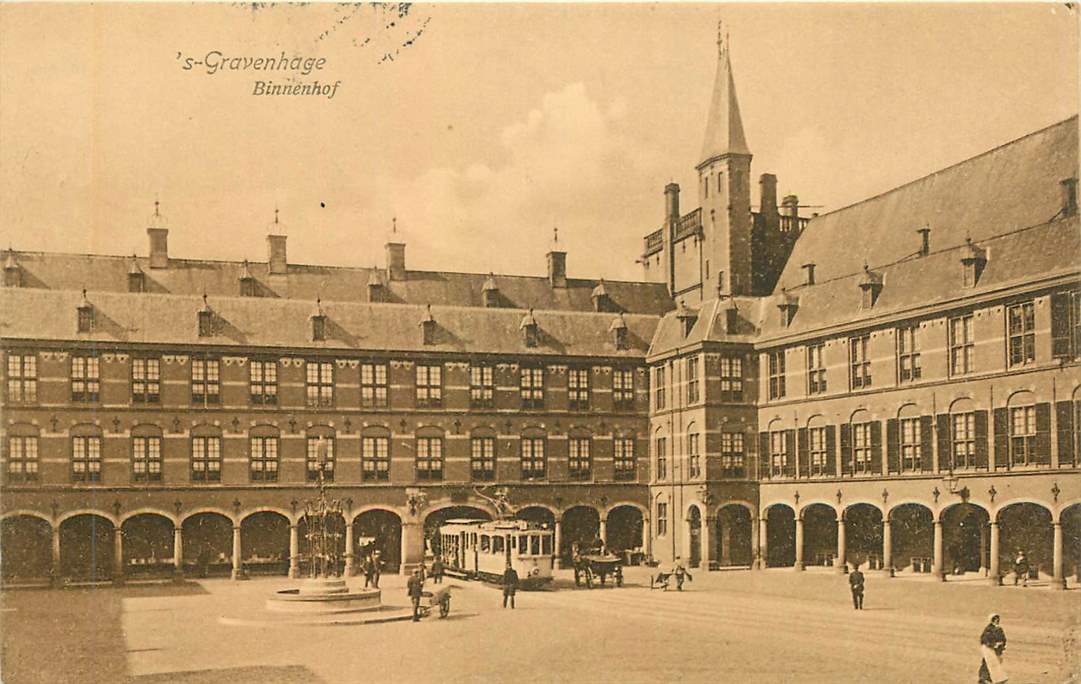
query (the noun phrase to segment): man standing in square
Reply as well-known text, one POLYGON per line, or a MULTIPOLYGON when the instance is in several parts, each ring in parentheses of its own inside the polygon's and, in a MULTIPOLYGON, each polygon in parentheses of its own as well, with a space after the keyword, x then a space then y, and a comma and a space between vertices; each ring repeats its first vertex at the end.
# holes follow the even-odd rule
POLYGON ((849 575, 849 580, 854 609, 859 610, 863 610, 864 584, 864 575, 859 569, 858 563, 849 575))

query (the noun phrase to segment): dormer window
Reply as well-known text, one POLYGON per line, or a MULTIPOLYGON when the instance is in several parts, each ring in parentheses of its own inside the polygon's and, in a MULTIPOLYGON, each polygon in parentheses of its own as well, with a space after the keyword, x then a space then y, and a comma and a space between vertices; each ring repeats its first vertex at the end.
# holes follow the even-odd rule
POLYGON ((737 307, 735 299, 734 298, 729 300, 729 306, 724 310, 725 318, 725 326, 726 334, 733 335, 738 334, 739 320, 739 311, 737 307))
POLYGON ((132 293, 140 293, 145 292, 145 274, 140 267, 134 254, 128 272, 128 291, 132 293))
POLYGON ((326 341, 326 327, 327 319, 321 307, 321 301, 317 298, 317 306, 311 317, 311 321, 312 341, 326 341))
POLYGON ((22 280, 21 277, 21 268, 16 259, 14 251, 9 250, 4 266, 3 283, 4 287, 21 287, 22 280))
POLYGON ((620 313, 613 321, 609 329, 613 337, 613 344, 617 350, 624 350, 628 348, 628 330, 622 313, 620 313))
POLYGON ((239 276, 239 280, 240 296, 245 297, 252 297, 257 296, 256 281, 249 268, 248 262, 245 260, 239 276))
POLYGON ((377 269, 373 268, 370 273, 368 284, 368 301, 372 303, 386 302, 386 290, 384 281, 381 272, 377 269))
POLYGON ((84 288, 82 300, 77 309, 77 328, 79 333, 88 333, 92 331, 94 327, 95 318, 93 305, 86 299, 86 291, 84 288))
POLYGON ((539 339, 539 326, 533 314, 533 310, 529 309, 528 313, 523 318, 520 324, 520 329, 522 332, 524 345, 528 347, 537 347, 539 339))
POLYGON ((495 308, 499 306, 500 293, 494 278, 494 274, 490 273, 482 288, 483 305, 487 308, 495 308))
POLYGON ((786 328, 793 322, 798 306, 798 297, 788 294, 786 289, 782 288, 782 292, 778 295, 777 304, 779 312, 781 325, 786 328))
POLYGON ((214 335, 214 318, 213 311, 211 310, 207 301, 207 297, 204 293, 203 298, 203 306, 198 313, 198 333, 199 337, 209 337, 214 335))
POLYGON ((861 305, 864 309, 868 309, 874 306, 881 291, 883 283, 881 275, 873 271, 872 272, 866 264, 864 266, 864 272, 859 284, 861 290, 862 300, 861 305))
POLYGON ((962 255, 961 260, 963 271, 963 286, 967 288, 973 288, 978 284, 987 260, 985 251, 973 243, 970 238, 966 238, 966 243, 962 250, 962 255))
POLYGON ((677 306, 676 316, 679 321, 681 333, 683 337, 687 337, 692 331, 697 320, 696 313, 687 308, 681 300, 677 306))
POLYGON ((428 305, 426 311, 425 317, 422 319, 421 324, 423 336, 423 345, 431 345, 435 343, 436 322, 431 311, 430 305, 428 305))
POLYGON ((1077 214, 1078 209, 1077 192, 1077 188, 1078 178, 1071 177, 1061 180, 1062 194, 1062 206, 1061 213, 1063 217, 1068 217, 1077 214))
POLYGON ((611 311, 611 301, 607 291, 603 278, 593 290, 591 296, 593 303, 595 312, 611 311))

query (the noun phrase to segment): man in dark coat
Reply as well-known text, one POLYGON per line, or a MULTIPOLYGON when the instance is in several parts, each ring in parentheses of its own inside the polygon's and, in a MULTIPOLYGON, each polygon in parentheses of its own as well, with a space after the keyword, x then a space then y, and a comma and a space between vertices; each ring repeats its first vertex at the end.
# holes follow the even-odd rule
POLYGON ((365 555, 362 561, 362 570, 365 578, 364 587, 367 588, 372 584, 373 578, 373 564, 371 555, 365 555))
POLYGON ((421 576, 419 568, 414 570, 407 583, 407 593, 412 602, 413 614, 412 620, 415 622, 420 620, 420 603, 423 592, 423 580, 421 576))
POLYGON ((517 573, 512 566, 508 563, 502 579, 503 587, 503 608, 507 608, 508 598, 509 598, 511 608, 515 609, 515 597, 516 591, 519 585, 519 578, 517 573))
POLYGON ((863 610, 864 586, 865 581, 863 573, 859 569, 857 564, 849 575, 849 580, 854 609, 859 610, 863 610))
POLYGON ((381 556, 379 551, 374 551, 371 558, 372 568, 372 588, 379 588, 379 584, 381 573, 381 556))
POLYGON ((674 560, 672 574, 675 576, 677 585, 677 590, 682 591, 685 579, 689 579, 693 581, 693 578, 685 566, 681 558, 677 556, 674 560))
POLYGON ((1030 568, 1029 562, 1023 550, 1018 550, 1014 565, 1014 585, 1016 586, 1020 579, 1023 587, 1027 587, 1027 583, 1029 578, 1030 568))
POLYGON ((445 570, 443 562, 441 558, 437 557, 436 556, 431 567, 431 575, 434 584, 442 584, 443 575, 445 570))

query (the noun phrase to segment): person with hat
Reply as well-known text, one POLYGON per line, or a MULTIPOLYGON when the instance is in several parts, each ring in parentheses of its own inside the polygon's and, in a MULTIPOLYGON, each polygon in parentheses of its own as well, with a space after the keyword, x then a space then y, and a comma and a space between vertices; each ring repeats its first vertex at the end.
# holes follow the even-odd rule
POLYGON ((1029 578, 1030 566, 1026 555, 1023 550, 1018 549, 1016 558, 1014 562, 1014 586, 1016 586, 1021 579, 1023 587, 1027 587, 1027 583, 1029 578))
POLYGON ((980 684, 1001 684, 1008 681, 1008 676, 1002 663, 1004 650, 1006 645, 1006 636, 1000 625, 1000 615, 992 612, 988 619, 988 624, 984 629, 980 638, 980 651, 982 659, 978 675, 980 684))
POLYGON ((849 580, 854 609, 859 610, 863 610, 863 603, 865 579, 863 573, 859 570, 859 566, 857 563, 849 576, 849 580))
POLYGON ((515 609, 515 597, 516 591, 519 585, 519 576, 512 566, 508 561, 502 580, 503 588, 503 608, 506 608, 509 599, 511 609, 515 609))
POLYGON ((423 580, 420 569, 416 568, 413 572, 407 583, 407 593, 412 602, 413 614, 412 620, 415 622, 420 620, 420 603, 423 593, 423 580))

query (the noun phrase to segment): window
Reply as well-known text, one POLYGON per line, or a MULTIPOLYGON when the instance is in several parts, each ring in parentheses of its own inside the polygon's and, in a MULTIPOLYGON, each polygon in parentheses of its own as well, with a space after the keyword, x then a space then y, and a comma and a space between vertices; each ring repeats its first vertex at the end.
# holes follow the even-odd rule
POLYGON ((383 363, 361 363, 361 405, 366 408, 377 407, 386 407, 388 403, 388 382, 387 365, 383 363))
POLYGON ((191 477, 193 481, 211 481, 216 482, 221 480, 221 437, 192 437, 191 477))
POLYGON ((389 438, 381 436, 364 436, 361 442, 362 472, 362 479, 366 481, 388 481, 390 465, 389 450, 389 438))
POLYGON ((768 364, 769 386, 768 393, 769 399, 779 399, 785 397, 785 354, 783 349, 776 351, 772 351, 768 353, 768 364))
POLYGON ((249 361, 250 371, 250 393, 251 403, 255 405, 276 405, 278 397, 277 374, 277 362, 272 360, 254 360, 249 361))
POLYGON ((132 391, 134 403, 158 403, 160 396, 160 358, 132 358, 132 391))
POLYGON ((137 482, 142 481, 162 481, 162 467, 161 438, 156 436, 132 437, 132 466, 133 480, 137 482))
POLYGON ((77 308, 77 320, 78 332, 83 333, 87 333, 92 331, 94 324, 94 309, 88 305, 84 305, 77 308))
POLYGON ((721 400, 738 402, 743 400, 743 366, 741 357, 720 357, 720 382, 721 400))
POLYGON ((251 437, 250 442, 250 480, 255 481, 277 481, 279 465, 278 454, 278 447, 279 441, 277 437, 269 436, 267 437, 251 437))
POLYGON ((494 394, 494 385, 493 368, 488 365, 471 365, 470 370, 470 400, 472 408, 493 408, 494 394))
POLYGON ((826 432, 826 427, 815 427, 807 429, 810 464, 809 465, 810 470, 809 475, 814 476, 823 476, 833 474, 828 472, 828 456, 826 432))
POLYGON ((591 440, 587 438, 571 438, 569 444, 569 471, 571 479, 580 480, 588 480, 591 476, 591 440))
POLYGON ((100 362, 97 356, 73 356, 71 362, 71 381, 72 401, 81 402, 94 402, 99 400, 100 392, 100 362))
POLYGON ((872 455, 871 423, 860 423, 852 425, 852 440, 854 464, 854 473, 858 474, 871 472, 872 455))
POLYGON ((664 536, 667 534, 668 522, 668 506, 666 502, 657 502, 657 518, 656 522, 657 528, 657 536, 664 536))
POLYGON ((308 481, 318 481, 320 472, 322 472, 324 481, 333 481, 335 468, 335 441, 334 437, 316 436, 307 436, 306 469, 308 481))
POLYGON ((635 477, 635 464, 636 460, 635 451, 635 439, 626 437, 619 437, 614 440, 614 476, 616 480, 633 480, 635 477))
POLYGON ((1025 302, 1025 303, 1009 306, 1008 311, 1009 365, 1012 367, 1035 362, 1034 302, 1025 302))
POLYGON ((783 431, 774 431, 769 433, 770 457, 770 478, 779 478, 784 476, 788 468, 787 434, 783 431))
POLYGON ((666 376, 665 368, 662 364, 654 369, 654 401, 655 409, 660 410, 665 409, 665 398, 666 376))
POLYGON ((214 335, 215 330, 213 312, 208 309, 205 309, 198 312, 198 337, 209 337, 214 335))
POLYGON ((1037 464, 1036 453, 1036 412, 1034 406, 1025 406, 1010 408, 1010 418, 1009 467, 1032 465, 1037 464))
POLYGON ((323 315, 315 315, 311 317, 312 335, 312 341, 326 341, 326 317, 323 315))
POLYGON ((686 358, 687 388, 687 403, 692 404, 699 402, 699 381, 698 376, 699 360, 697 356, 686 358))
POLYGON ((542 368, 522 368, 520 374, 520 392, 522 404, 522 408, 529 409, 543 408, 544 404, 544 372, 542 368))
POLYGON ((952 414, 952 441, 951 445, 952 467, 959 469, 974 468, 976 464, 975 417, 975 412, 952 414))
POLYGON ((657 480, 663 480, 667 478, 667 460, 666 437, 657 437, 656 443, 657 480))
POLYGON ((1052 356, 1056 358, 1076 359, 1081 357, 1081 292, 1062 292, 1052 294, 1051 301, 1051 314, 1052 356))
POLYGON ((974 370, 973 358, 974 352, 973 317, 970 313, 964 316, 951 318, 949 322, 950 362, 951 375, 967 374, 974 370))
POLYGON ((471 476, 474 481, 490 481, 495 479, 495 439, 491 437, 474 437, 471 441, 471 476))
POLYGON ((897 329, 899 376, 899 381, 903 383, 919 380, 921 375, 919 336, 919 329, 917 325, 897 329))
POLYGON ((722 432, 721 437, 721 462, 722 476, 728 478, 746 478, 745 461, 744 438, 743 433, 729 432, 722 432))
POLYGON ((541 478, 545 477, 546 471, 545 439, 540 437, 527 438, 523 437, 521 441, 521 467, 523 479, 541 478))
POLYGON ((853 390, 872 386, 872 381, 870 367, 870 359, 868 353, 869 335, 849 338, 850 364, 850 385, 853 390))
POLYGON ((809 345, 807 349, 808 389, 808 394, 818 394, 825 393, 827 389, 826 368, 824 357, 824 351, 825 345, 822 343, 809 345))
POLYGON ((192 368, 192 401, 196 404, 220 403, 220 361, 216 359, 201 359, 191 358, 192 368))
POLYGON ((580 369, 572 368, 568 370, 568 381, 569 405, 571 410, 588 410, 590 402, 590 388, 589 369, 580 369))
POLYGON ((327 361, 306 361, 306 402, 308 407, 328 407, 333 406, 334 392, 334 379, 333 362, 327 361))
POLYGON ((701 458, 699 450, 699 436, 696 432, 688 435, 688 442, 687 446, 688 452, 689 477, 693 479, 697 478, 701 476, 701 458))
POLYGON ((900 419, 900 444, 901 466, 902 472, 914 472, 922 470, 923 457, 921 444, 922 440, 920 419, 917 417, 900 419))
POLYGON ((72 480, 76 482, 99 482, 101 478, 102 459, 101 448, 101 438, 97 436, 78 436, 72 438, 72 480))
POLYGON ((443 441, 441 437, 417 437, 416 442, 416 480, 443 480, 443 441))
POLYGON ((6 478, 8 483, 37 481, 39 476, 38 436, 13 436, 8 438, 6 478))
POLYGON ((7 359, 7 399, 11 402, 36 402, 37 379, 36 368, 36 354, 13 354, 9 353, 7 359))
POLYGON ((442 365, 427 365, 417 364, 416 369, 416 403, 418 407, 442 407, 442 365))
POLYGON ((613 398, 616 410, 629 410, 634 408, 634 372, 629 369, 617 369, 613 369, 613 398))

